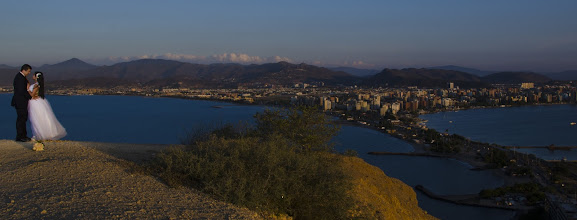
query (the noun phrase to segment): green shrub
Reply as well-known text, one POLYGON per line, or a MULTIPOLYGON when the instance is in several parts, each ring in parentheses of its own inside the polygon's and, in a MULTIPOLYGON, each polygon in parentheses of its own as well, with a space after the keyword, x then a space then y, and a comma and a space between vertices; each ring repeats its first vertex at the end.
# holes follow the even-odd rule
POLYGON ((327 152, 332 150, 325 135, 332 137, 334 127, 329 125, 327 120, 314 111, 290 111, 284 112, 268 110, 257 116, 257 126, 253 129, 238 129, 234 126, 227 125, 222 128, 196 135, 185 148, 170 148, 158 154, 152 164, 156 173, 169 184, 174 186, 183 185, 191 186, 215 196, 216 198, 253 209, 281 214, 287 214, 298 219, 344 219, 352 206, 351 199, 346 195, 351 187, 351 183, 341 169, 338 158, 327 152), (317 120, 315 125, 307 120, 317 120))
POLYGON ((263 113, 258 113, 255 115, 257 136, 265 138, 274 135, 279 135, 285 138, 293 144, 298 150, 313 151, 333 151, 333 146, 330 142, 333 137, 337 134, 340 128, 331 121, 327 115, 317 112, 316 108, 301 106, 296 108, 288 109, 265 110, 263 113))

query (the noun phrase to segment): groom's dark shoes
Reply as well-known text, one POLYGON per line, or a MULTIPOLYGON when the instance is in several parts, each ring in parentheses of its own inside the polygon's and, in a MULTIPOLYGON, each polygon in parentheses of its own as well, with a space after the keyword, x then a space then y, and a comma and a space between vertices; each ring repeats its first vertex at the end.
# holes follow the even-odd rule
POLYGON ((16 141, 21 142, 27 142, 31 141, 31 138, 26 137, 24 138, 17 138, 16 141))

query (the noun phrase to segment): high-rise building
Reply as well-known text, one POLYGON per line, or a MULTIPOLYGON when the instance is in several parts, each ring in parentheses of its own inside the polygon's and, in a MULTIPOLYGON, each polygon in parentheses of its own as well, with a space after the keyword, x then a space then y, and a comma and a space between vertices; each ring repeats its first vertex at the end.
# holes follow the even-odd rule
POLYGON ((387 111, 389 110, 389 107, 387 105, 383 105, 380 109, 380 116, 385 116, 387 111))
POLYGON ((534 88, 534 83, 522 83, 521 85, 521 89, 530 89, 534 88))
POLYGON ((323 108, 326 112, 326 110, 331 110, 333 106, 332 107, 332 102, 330 100, 326 100, 325 99, 323 108))
POLYGON ((399 102, 396 102, 391 105, 391 110, 393 114, 396 114, 401 108, 401 106, 399 102))

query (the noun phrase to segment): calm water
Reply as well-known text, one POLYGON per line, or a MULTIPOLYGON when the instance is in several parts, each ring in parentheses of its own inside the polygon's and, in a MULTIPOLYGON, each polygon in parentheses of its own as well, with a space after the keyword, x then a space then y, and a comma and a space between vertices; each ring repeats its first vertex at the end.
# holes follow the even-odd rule
MULTIPOLYGON (((51 104, 56 116, 67 130, 68 134, 64 139, 69 140, 128 143, 178 144, 188 131, 197 126, 211 125, 217 123, 245 121, 252 120, 252 115, 262 110, 263 106, 242 106, 206 101, 193 101, 180 99, 121 96, 47 96, 48 100, 51 104)), ((12 139, 16 136, 15 127, 15 121, 16 115, 15 111, 9 104, 11 95, 5 94, 0 94, 0 103, 8 103, 0 106, 1 116, 0 139, 12 139)), ((31 136, 30 127, 28 125, 29 136, 31 136)))
MULTIPOLYGON (((69 133, 65 140, 109 142, 178 144, 187 131, 198 125, 210 125, 214 122, 227 122, 250 121, 255 113, 264 110, 263 106, 240 106, 208 101, 196 101, 167 98, 154 98, 123 96, 47 96, 58 118, 69 133)), ((438 194, 451 194, 478 193, 481 189, 496 187, 502 184, 502 180, 488 172, 471 171, 468 165, 455 160, 436 158, 396 156, 377 156, 365 154, 370 151, 410 152, 414 149, 408 143, 377 131, 359 127, 343 126, 341 132, 334 140, 337 145, 337 150, 354 149, 367 162, 380 168, 389 176, 397 178, 411 186, 421 184, 438 194)), ((417 192, 420 207, 441 219, 510 219, 515 213, 508 211, 455 205, 431 199, 417 192)), ((15 110, 9 106, 11 94, 0 94, 0 109, 0 139, 13 139, 15 135, 15 110)))
MULTIPOLYGON (((397 178, 411 186, 422 185, 437 194, 472 194, 477 193, 482 189, 499 187, 503 184, 503 180, 493 175, 488 171, 471 171, 469 165, 456 160, 442 158, 381 155, 369 155, 368 152, 373 151, 406 152, 414 151, 411 144, 378 131, 359 127, 343 126, 340 133, 335 139, 337 150, 353 149, 357 151, 359 156, 369 163, 382 169, 387 176, 397 178)), ((434 216, 443 219, 466 219, 470 220, 499 219, 509 219, 514 216, 514 212, 497 209, 461 206, 432 199, 417 191, 419 206, 434 216)))
MULTIPOLYGON (((553 105, 549 106, 530 106, 506 108, 478 109, 454 112, 444 112, 421 116, 422 119, 428 120, 427 126, 435 129, 441 132, 448 130, 449 133, 455 133, 469 138, 473 140, 509 146, 547 146, 553 144, 559 146, 577 146, 577 138, 574 137, 577 133, 577 125, 570 126, 570 122, 577 122, 577 105, 553 105)), ((573 160, 577 160, 577 149, 569 151, 551 151, 544 149, 521 149, 520 151, 534 154, 539 157, 545 159, 560 159, 563 157, 573 160)))

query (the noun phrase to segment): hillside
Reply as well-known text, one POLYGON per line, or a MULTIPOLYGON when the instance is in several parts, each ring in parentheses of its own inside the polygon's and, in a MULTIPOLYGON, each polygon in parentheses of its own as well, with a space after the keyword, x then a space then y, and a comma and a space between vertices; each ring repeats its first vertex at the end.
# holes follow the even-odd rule
POLYGON ((0 86, 12 86, 14 78, 16 74, 19 70, 19 68, 0 68, 0 86))
MULTIPOLYGON (((0 206, 0 219, 101 219, 105 218, 130 219, 168 218, 175 219, 260 219, 260 215, 252 211, 215 200, 205 194, 187 187, 171 188, 158 179, 146 174, 138 164, 149 159, 166 145, 121 144, 65 141, 45 142, 45 151, 37 152, 32 151, 32 142, 20 143, 9 140, 0 140, 0 186, 0 199, 4 205, 0 206)), ((366 163, 360 158, 343 157, 343 168, 353 179, 354 185, 352 195, 357 202, 355 216, 371 219, 434 219, 418 207, 415 192, 407 185, 396 179, 388 177, 379 169, 366 163)))
MULTIPOLYGON (((285 62, 247 65, 235 64, 212 64, 208 65, 187 63, 176 61, 156 59, 143 59, 134 61, 119 63, 114 65, 91 68, 82 71, 77 68, 75 72, 66 72, 67 76, 56 78, 61 80, 80 79, 90 79, 94 78, 107 79, 111 82, 118 80, 132 81, 144 84, 159 86, 165 86, 173 84, 177 82, 184 86, 201 87, 235 87, 242 84, 253 85, 264 85, 268 84, 289 85, 296 83, 324 83, 329 85, 344 84, 350 83, 356 81, 356 77, 344 72, 333 71, 325 68, 304 64, 293 64, 285 62)), ((67 81, 65 82, 69 84, 76 81, 67 81)))
POLYGON ((567 71, 559 72, 555 73, 551 73, 545 74, 547 76, 553 79, 554 80, 577 80, 577 70, 571 70, 567 71))
POLYGON ((31 151, 32 142, 22 143, 0 139, 0 203, 0 219, 192 219, 258 219, 257 213, 216 200, 196 190, 188 188, 171 188, 156 178, 144 174, 134 162, 125 160, 141 161, 166 146, 155 145, 108 144, 64 141, 46 142, 45 150, 40 152, 31 151))
POLYGON ((378 168, 367 163, 361 159, 356 157, 342 157, 343 164, 342 165, 345 172, 351 176, 353 180, 353 189, 350 193, 356 202, 354 213, 354 217, 358 217, 362 219, 436 219, 429 215, 419 207, 415 191, 409 186, 397 179, 386 176, 383 171, 378 168))
POLYGON ((488 75, 482 78, 485 82, 496 84, 519 84, 525 82, 541 83, 545 83, 551 81, 551 78, 544 75, 530 72, 499 72, 501 73, 496 73, 488 75))
MULTIPOLYGON (((222 88, 244 86, 260 86, 273 84, 291 86, 298 83, 333 85, 351 85, 358 82, 360 78, 342 71, 335 71, 322 67, 305 64, 293 64, 286 62, 247 65, 218 63, 214 64, 195 64, 170 60, 154 59, 144 59, 120 63, 109 66, 96 66, 74 58, 63 62, 51 65, 44 65, 37 68, 33 66, 33 71, 43 71, 46 75, 46 79, 51 85, 72 86, 112 86, 127 83, 156 86, 166 86, 177 85, 196 88, 222 88)), ((18 71, 13 68, 0 68, 0 86, 7 86, 12 84, 13 76, 18 71)))
POLYGON ((444 66, 429 67, 426 69, 434 69, 451 70, 463 72, 471 74, 478 76, 485 76, 495 72, 496 71, 487 71, 464 67, 452 65, 448 65, 444 66))
POLYGON ((350 67, 331 67, 330 70, 336 71, 340 71, 348 73, 352 75, 358 76, 361 77, 366 77, 374 75, 380 72, 379 70, 371 69, 361 69, 350 67))
POLYGON ((81 74, 86 71, 91 70, 98 67, 98 66, 90 64, 76 58, 72 58, 72 59, 59 63, 51 65, 46 64, 39 67, 33 67, 33 71, 41 71, 50 74, 50 80, 53 81, 57 80, 66 79, 71 75, 77 74, 81 74))
MULTIPOLYGON (((515 84, 523 82, 543 83, 552 80, 577 80, 577 74, 574 70, 544 75, 528 72, 502 72, 498 73, 451 65, 417 69, 416 68, 375 70, 344 67, 325 68, 306 64, 294 64, 285 62, 245 65, 230 63, 196 64, 170 60, 154 59, 144 59, 119 63, 108 66, 99 66, 90 64, 75 58, 63 62, 50 65, 46 64, 40 67, 33 67, 33 71, 43 71, 47 76, 46 80, 53 86, 108 87, 123 85, 132 85, 162 87, 215 88, 260 87, 270 85, 278 85, 291 86, 297 83, 306 83, 316 85, 336 86, 341 85, 349 86, 354 85, 360 85, 372 87, 399 87, 412 86, 445 88, 448 82, 452 82, 457 86, 464 88, 473 87, 486 87, 492 84, 515 84)), ((11 86, 14 74, 18 72, 17 68, 5 65, 0 65, 0 86, 11 86)))
POLYGON ((385 87, 387 86, 394 87, 417 86, 422 87, 446 87, 448 82, 452 82, 461 87, 477 87, 485 85, 478 76, 476 76, 466 73, 452 70, 430 69, 421 69, 409 68, 407 69, 386 69, 372 77, 369 78, 364 81, 364 85, 376 87, 376 86, 385 87))

